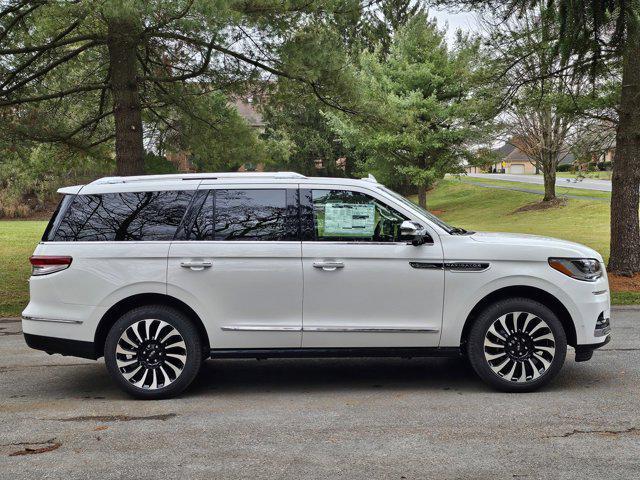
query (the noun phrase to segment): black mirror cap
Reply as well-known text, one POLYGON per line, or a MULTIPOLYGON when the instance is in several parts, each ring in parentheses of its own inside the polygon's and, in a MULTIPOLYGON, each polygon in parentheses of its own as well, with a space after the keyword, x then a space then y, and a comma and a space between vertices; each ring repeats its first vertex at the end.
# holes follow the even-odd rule
POLYGON ((420 246, 426 244, 434 244, 433 239, 430 234, 426 233, 419 234, 417 235, 412 239, 410 243, 414 246, 420 246))

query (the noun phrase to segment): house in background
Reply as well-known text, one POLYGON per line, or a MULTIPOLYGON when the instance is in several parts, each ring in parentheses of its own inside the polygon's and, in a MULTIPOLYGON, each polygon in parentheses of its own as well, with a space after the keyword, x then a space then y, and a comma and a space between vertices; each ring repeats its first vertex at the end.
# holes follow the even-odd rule
MULTIPOLYGON (((250 126, 256 130, 258 134, 263 133, 266 125, 261 114, 256 107, 253 97, 250 96, 245 98, 234 98, 229 101, 229 105, 235 107, 239 114, 250 126)), ((165 158, 175 165, 178 172, 183 173, 191 173, 195 172, 195 168, 191 160, 191 153, 183 150, 175 152, 168 152, 165 158)), ((259 164, 245 163, 237 170, 242 172, 247 171, 264 171, 264 165, 260 163, 259 164)))
MULTIPOLYGON (((469 166, 465 168, 468 173, 503 173, 519 175, 540 173, 536 167, 533 160, 517 146, 518 143, 516 139, 511 139, 493 152, 496 158, 495 162, 488 168, 483 169, 479 167, 469 166)), ((570 165, 574 163, 575 159, 574 155, 568 152, 562 154, 558 165, 570 165)))

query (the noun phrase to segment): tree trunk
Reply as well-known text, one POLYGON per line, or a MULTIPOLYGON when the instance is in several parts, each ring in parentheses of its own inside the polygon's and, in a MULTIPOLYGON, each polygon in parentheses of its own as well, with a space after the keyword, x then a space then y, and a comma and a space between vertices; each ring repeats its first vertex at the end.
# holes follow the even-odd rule
POLYGON ((556 166, 554 160, 546 159, 543 165, 544 193, 543 201, 550 201, 556 199, 556 166))
POLYGON ((115 130, 116 162, 116 175, 134 175, 144 173, 144 157, 141 106, 138 88, 137 63, 136 52, 139 41, 136 24, 132 21, 125 18, 109 18, 108 23, 108 46, 110 65, 111 87, 113 99, 115 130))
POLYGON ((418 200, 419 206, 426 209, 426 199, 427 187, 425 186, 422 186, 418 187, 418 200))
POLYGON ((610 271, 621 274, 629 275, 640 271, 639 189, 640 185, 640 60, 640 29, 634 27, 634 22, 630 20, 626 47, 623 59, 622 86, 619 121, 616 134, 616 147, 613 166, 611 208, 611 247, 608 267, 610 271))

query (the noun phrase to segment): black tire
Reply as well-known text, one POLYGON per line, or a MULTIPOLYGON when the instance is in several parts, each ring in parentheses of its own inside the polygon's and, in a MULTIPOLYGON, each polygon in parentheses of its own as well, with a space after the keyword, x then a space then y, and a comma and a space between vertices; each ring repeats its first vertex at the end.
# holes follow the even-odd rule
POLYGON ((202 340, 195 325, 188 317, 178 310, 162 305, 150 305, 136 308, 122 315, 111 328, 106 339, 104 351, 105 364, 111 376, 121 389, 134 397, 142 399, 159 399, 177 396, 187 388, 198 374, 202 361, 202 340), (134 375, 128 380, 125 375, 134 375), (146 329, 150 332, 147 336, 146 329), (126 340, 133 337, 131 341, 126 340))
POLYGON ((565 360, 567 344, 565 331, 557 316, 544 304, 528 298, 512 298, 499 301, 489 306, 479 314, 471 328, 467 341, 467 354, 472 367, 483 381, 498 390, 506 392, 528 392, 536 390, 549 383, 559 372, 565 360))

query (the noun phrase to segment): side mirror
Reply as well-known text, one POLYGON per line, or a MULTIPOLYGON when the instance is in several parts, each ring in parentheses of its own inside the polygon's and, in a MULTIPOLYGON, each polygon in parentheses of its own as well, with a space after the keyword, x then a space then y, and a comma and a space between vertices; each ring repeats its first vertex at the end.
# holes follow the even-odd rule
POLYGON ((433 243, 433 240, 424 227, 417 222, 416 222, 406 220, 401 223, 400 230, 401 236, 407 239, 407 243, 415 246, 419 246, 428 243, 433 243))

